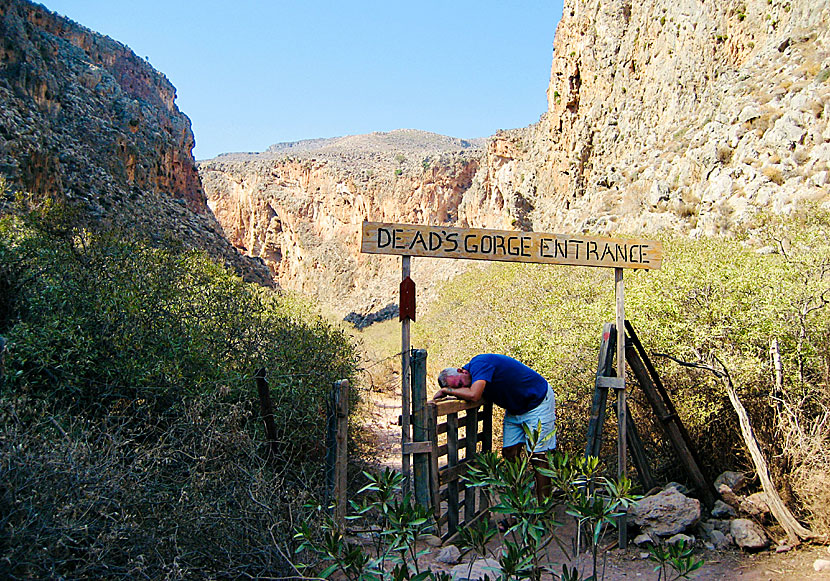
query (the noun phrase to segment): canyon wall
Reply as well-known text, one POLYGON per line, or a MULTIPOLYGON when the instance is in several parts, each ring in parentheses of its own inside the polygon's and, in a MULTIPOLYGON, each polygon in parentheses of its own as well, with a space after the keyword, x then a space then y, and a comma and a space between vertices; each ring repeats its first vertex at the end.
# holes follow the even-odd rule
POLYGON ((209 209, 192 153, 194 141, 189 119, 175 106, 176 90, 166 78, 125 46, 25 0, 0 0, 0 174, 5 178, 9 191, 0 203, 8 209, 12 191, 19 190, 69 201, 77 206, 90 226, 99 223, 128 228, 159 243, 183 243, 185 247, 204 249, 249 280, 272 285, 271 274, 260 260, 242 256, 224 237, 221 227, 209 209))
POLYGON ((830 158, 830 5, 827 1, 733 0, 709 4, 695 0, 631 2, 627 0, 566 0, 563 17, 557 31, 548 97, 549 110, 536 126, 494 139, 525 144, 515 155, 488 157, 481 166, 494 165, 524 178, 506 185, 486 180, 483 194, 465 197, 465 203, 477 204, 490 188, 503 188, 529 210, 519 218, 537 230, 556 229, 599 232, 653 232, 670 228, 693 236, 729 234, 748 226, 759 210, 785 212, 801 200, 828 201, 830 158))
MULTIPOLYGON (((363 316, 385 308, 395 301, 400 275, 400 258, 366 255, 359 253, 361 224, 365 220, 389 222, 467 224, 457 211, 479 168, 483 144, 412 130, 397 131, 275 145, 261 154, 231 154, 198 163, 211 207, 232 243, 246 253, 263 259, 281 286, 315 296, 339 316, 363 316)), ((459 272, 462 266, 443 261, 414 261, 415 277, 424 280, 446 279, 459 272)))
MULTIPOLYGON (((395 301, 397 259, 361 256, 356 249, 361 220, 409 222, 491 228, 617 234, 651 234, 668 229, 692 236, 731 235, 749 227, 758 211, 786 212, 802 200, 827 204, 830 197, 830 4, 825 0, 728 0, 721 2, 646 0, 567 0, 555 38, 547 110, 533 126, 501 132, 449 163, 435 156, 422 172, 417 154, 389 138, 370 155, 356 154, 346 173, 316 148, 325 148, 326 140, 285 144, 259 156, 204 162, 200 167, 209 199, 231 239, 247 253, 264 258, 282 285, 318 295, 338 313, 369 313, 395 301), (391 160, 398 154, 407 160, 400 168, 391 160), (301 161, 293 149, 305 150, 301 161)), ((427 299, 436 279, 446 279, 468 265, 432 260, 413 260, 420 297, 427 299)), ((408 133, 413 143, 427 134, 408 133)), ((348 138, 355 148, 362 136, 348 138)))

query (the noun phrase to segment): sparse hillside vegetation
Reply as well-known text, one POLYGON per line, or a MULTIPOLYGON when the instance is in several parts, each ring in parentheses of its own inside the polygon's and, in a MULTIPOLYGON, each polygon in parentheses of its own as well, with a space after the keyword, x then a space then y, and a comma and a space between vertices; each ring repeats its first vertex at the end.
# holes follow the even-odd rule
MULTIPOLYGON (((733 239, 665 239, 665 260, 660 271, 626 272, 626 310, 648 352, 666 353, 683 360, 715 364, 715 356, 727 366, 745 404, 785 497, 795 503, 818 531, 830 532, 826 478, 830 465, 827 423, 830 398, 827 391, 830 356, 827 333, 830 323, 830 246, 826 238, 830 214, 812 207, 786 218, 775 217, 760 226, 754 243, 733 239), (775 373, 770 362, 770 342, 776 338, 779 344, 784 370, 783 394, 775 399, 775 373)), ((448 365, 460 365, 479 352, 502 352, 525 361, 549 379, 557 392, 559 441, 566 452, 583 453, 602 324, 614 320, 614 284, 611 270, 537 265, 494 264, 482 272, 464 274, 443 289, 441 300, 417 323, 415 345, 429 348, 431 365, 436 370, 448 365)), ((724 386, 709 372, 682 367, 666 358, 654 357, 654 361, 713 478, 723 469, 751 469, 724 386)), ((634 388, 634 413, 642 430, 649 434, 651 456, 662 477, 683 479, 669 448, 662 440, 638 389, 634 388)), ((605 442, 614 445, 614 429, 609 420, 605 442)))
POLYGON ((252 578, 287 573, 287 536, 304 500, 316 496, 323 479, 326 398, 333 380, 354 377, 357 362, 351 344, 342 332, 322 320, 308 301, 245 283, 198 252, 153 248, 119 233, 90 231, 76 225, 65 207, 23 199, 23 212, 0 219, 0 334, 9 342, 0 380, 0 528, 0 578, 252 578), (266 454, 253 377, 261 366, 268 371, 276 418, 278 454, 266 454))

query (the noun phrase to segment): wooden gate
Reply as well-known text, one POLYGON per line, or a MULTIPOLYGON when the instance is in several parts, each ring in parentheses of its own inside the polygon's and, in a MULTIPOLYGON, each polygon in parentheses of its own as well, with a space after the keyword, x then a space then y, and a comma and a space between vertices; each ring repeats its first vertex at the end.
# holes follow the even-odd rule
POLYGON ((472 403, 459 400, 427 401, 426 378, 426 350, 413 349, 411 355, 412 399, 412 441, 405 453, 412 453, 415 498, 420 504, 432 507, 437 527, 436 534, 447 540, 454 536, 461 526, 466 526, 487 513, 486 499, 479 489, 466 486, 461 478, 477 453, 492 451, 492 404, 484 402, 472 403))
POLYGON ((476 454, 492 451, 492 403, 472 403, 456 400, 431 402, 427 405, 428 423, 432 442, 430 491, 439 535, 445 540, 452 538, 461 526, 468 526, 487 512, 486 498, 480 489, 466 486, 461 478, 476 454))

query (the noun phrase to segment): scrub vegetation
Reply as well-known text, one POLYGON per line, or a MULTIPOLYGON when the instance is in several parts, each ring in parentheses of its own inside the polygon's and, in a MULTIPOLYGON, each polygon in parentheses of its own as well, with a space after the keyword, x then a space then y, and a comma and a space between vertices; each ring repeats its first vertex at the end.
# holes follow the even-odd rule
MULTIPOLYGON (((663 268, 655 271, 625 271, 626 314, 653 360, 712 478, 725 469, 753 469, 740 436, 737 419, 722 382, 708 371, 685 367, 657 354, 666 354, 683 361, 718 365, 718 360, 726 366, 752 421, 783 498, 819 533, 830 532, 829 500, 826 474, 830 473, 829 429, 830 391, 830 243, 827 238, 830 213, 811 206, 786 217, 762 217, 749 235, 734 239, 697 239, 665 238, 663 268), (779 390, 770 356, 771 342, 777 341, 783 377, 779 390)), ((483 270, 468 273, 446 285, 440 299, 418 323, 413 344, 427 348, 433 369, 462 364, 479 352, 501 352, 524 361, 548 379, 557 393, 557 437, 561 450, 575 454, 583 452, 603 322, 614 321, 613 270, 541 265, 494 263, 483 270)), ((632 409, 659 477, 684 480, 640 390, 634 387, 632 409)), ((614 457, 615 431, 613 417, 605 424, 606 459, 614 457)))
POLYGON ((169 241, 151 246, 125 232, 93 231, 80 225, 69 209, 44 201, 20 197, 16 211, 0 217, 0 334, 7 344, 0 387, 0 578, 251 578, 291 571, 288 559, 291 524, 302 518, 302 504, 319 495, 323 480, 326 398, 334 380, 355 377, 358 358, 343 332, 322 319, 307 300, 247 284, 200 253, 179 249, 169 241), (277 445, 272 452, 265 445, 253 377, 259 368, 266 368, 274 402, 277 445))

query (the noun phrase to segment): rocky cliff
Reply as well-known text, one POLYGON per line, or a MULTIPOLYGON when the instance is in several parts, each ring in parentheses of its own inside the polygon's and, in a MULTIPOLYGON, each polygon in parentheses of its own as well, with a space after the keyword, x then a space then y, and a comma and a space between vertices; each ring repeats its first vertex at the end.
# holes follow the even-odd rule
MULTIPOLYGON (((729 234, 748 226, 759 209, 784 212, 801 200, 830 201, 830 3, 826 0, 726 0, 722 2, 647 0, 567 0, 555 39, 547 111, 535 126, 497 133, 481 148, 465 148, 447 158, 376 135, 374 146, 358 153, 358 136, 338 142, 340 154, 322 153, 330 144, 324 141, 285 144, 259 156, 219 158, 200 165, 209 200, 235 244, 266 260, 282 284, 321 296, 338 312, 368 312, 394 300, 396 259, 358 255, 357 236, 361 220, 439 223, 467 226, 601 233, 651 233, 668 229, 695 236, 729 234)), ((417 260, 415 281, 428 282, 464 265, 444 265, 435 260, 417 260)), ((426 137, 410 131, 409 142, 426 137)))
POLYGON ((482 167, 499 167, 504 174, 522 179, 486 179, 482 191, 465 197, 465 203, 475 206, 493 190, 502 190, 504 197, 521 201, 512 205, 528 209, 518 219, 538 230, 559 229, 601 232, 652 232, 668 228, 696 236, 729 233, 748 225, 759 210, 785 211, 800 200, 830 201, 828 171, 830 163, 830 4, 825 0, 730 0, 710 4, 695 0, 631 2, 627 0, 566 0, 562 19, 557 30, 548 99, 549 109, 537 126, 495 137, 482 167), (507 156, 497 152, 509 148, 507 156))
POLYGON ((271 275, 261 262, 243 256, 227 242, 217 221, 209 210, 192 153, 194 142, 189 119, 175 107, 175 87, 160 73, 121 44, 25 0, 0 0, 0 172, 12 189, 70 200, 79 206, 90 223, 109 223, 136 229, 153 240, 177 240, 192 248, 203 248, 251 280, 270 285, 271 275))
MULTIPOLYGON (((361 223, 365 220, 416 223, 464 223, 457 213, 465 192, 469 190, 479 167, 483 142, 471 142, 414 130, 399 130, 394 132, 278 144, 259 154, 230 154, 199 163, 199 169, 213 210, 233 244, 250 255, 262 258, 269 265, 279 285, 313 295, 343 317, 354 311, 359 315, 371 313, 394 303, 400 272, 399 258, 361 255, 359 251, 361 223)), ((421 261, 415 268, 422 279, 448 278, 461 267, 442 261, 421 261)))

